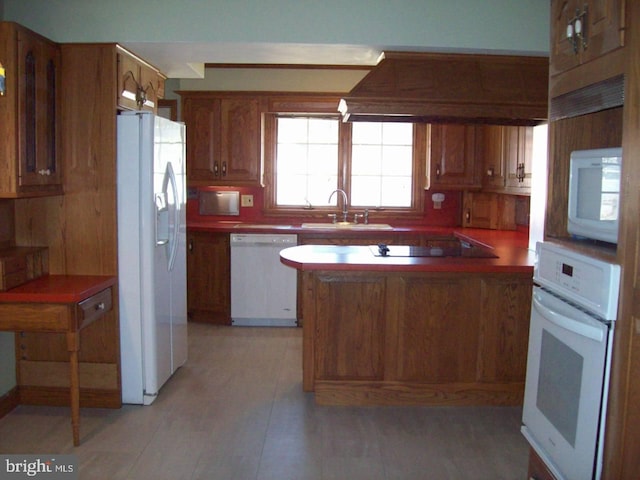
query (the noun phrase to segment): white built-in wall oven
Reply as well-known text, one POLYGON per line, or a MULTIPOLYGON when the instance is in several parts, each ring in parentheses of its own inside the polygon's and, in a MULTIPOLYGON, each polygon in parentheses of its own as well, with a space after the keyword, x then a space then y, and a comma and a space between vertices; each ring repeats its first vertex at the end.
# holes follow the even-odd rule
POLYGON ((617 314, 620 274, 620 266, 581 254, 563 247, 545 242, 537 244, 537 257, 535 267, 524 403, 522 432, 532 447, 558 480, 584 480, 601 478, 602 456, 614 324, 617 314))

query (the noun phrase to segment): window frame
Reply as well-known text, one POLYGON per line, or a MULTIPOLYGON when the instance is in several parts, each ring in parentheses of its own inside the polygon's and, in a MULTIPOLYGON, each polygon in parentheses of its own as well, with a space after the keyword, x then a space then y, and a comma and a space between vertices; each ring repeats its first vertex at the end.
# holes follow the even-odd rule
MULTIPOLYGON (((337 206, 280 206, 276 204, 276 177, 275 166, 277 150, 277 118, 282 117, 311 117, 334 118, 339 122, 338 157, 338 187, 346 192, 349 199, 351 198, 351 151, 352 123, 341 122, 336 103, 336 108, 331 110, 320 108, 315 108, 298 111, 294 109, 277 112, 265 112, 263 119, 263 179, 265 188, 264 195, 264 214, 272 216, 304 216, 311 219, 326 219, 328 214, 343 210, 343 199, 338 197, 337 206)), ((361 212, 367 209, 379 219, 393 219, 402 218, 409 219, 422 217, 424 213, 424 181, 426 173, 427 153, 427 124, 413 123, 413 150, 411 203, 409 207, 347 207, 350 212, 361 212)))

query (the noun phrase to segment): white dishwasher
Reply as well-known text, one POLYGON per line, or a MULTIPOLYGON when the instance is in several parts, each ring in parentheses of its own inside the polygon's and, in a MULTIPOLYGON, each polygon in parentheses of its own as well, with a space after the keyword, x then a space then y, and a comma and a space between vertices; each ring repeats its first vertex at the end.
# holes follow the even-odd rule
POLYGON ((297 234, 231 234, 230 240, 231 250, 231 310, 232 326, 297 326, 297 270, 281 264, 279 252, 283 249, 297 245, 297 234))

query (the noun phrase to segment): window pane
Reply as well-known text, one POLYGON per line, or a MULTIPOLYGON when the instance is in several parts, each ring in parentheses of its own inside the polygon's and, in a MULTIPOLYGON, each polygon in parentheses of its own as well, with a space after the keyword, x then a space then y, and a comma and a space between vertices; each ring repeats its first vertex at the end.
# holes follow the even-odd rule
POLYGON ((381 204, 385 206, 398 207, 407 206, 411 204, 411 181, 410 177, 384 177, 382 180, 382 199, 381 204))
POLYGON ((338 170, 338 152, 337 145, 314 145, 310 144, 308 147, 308 172, 313 175, 322 175, 331 174, 335 175, 338 170))
POLYGON ((369 174, 380 175, 382 170, 382 151, 378 146, 358 145, 354 145, 352 151, 352 175, 364 175, 369 174))
POLYGON ((413 129, 412 124, 402 123, 393 123, 384 123, 382 129, 383 135, 382 142, 386 145, 412 145, 413 141, 413 129))
POLYGON ((306 193, 306 175, 301 175, 289 174, 285 175, 281 174, 277 178, 278 203, 282 205, 298 205, 300 197, 304 199, 306 193))
POLYGON ((373 206, 406 207, 411 206, 413 155, 413 125, 409 123, 389 123, 359 122, 352 125, 351 206, 373 206))
POLYGON ((352 142, 354 145, 359 144, 371 144, 380 145, 382 138, 382 123, 364 122, 353 123, 352 132, 352 142))
POLYGON ((319 177, 310 177, 310 181, 308 187, 308 198, 310 203, 315 206, 328 206, 329 204, 327 201, 332 191, 338 188, 337 181, 337 176, 327 176, 323 178, 319 177))
POLYGON ((297 117, 298 118, 277 118, 278 140, 276 162, 276 204, 286 206, 304 206, 310 203, 314 205, 327 205, 327 200, 331 191, 337 187, 338 159, 338 138, 339 120, 333 119, 297 117))
POLYGON ((376 207, 381 205, 381 190, 380 177, 376 176, 360 176, 356 177, 352 177, 351 186, 352 195, 350 200, 351 206, 374 206, 376 207))
POLYGON ((306 173, 307 166, 306 163, 306 147, 303 145, 280 145, 278 151, 278 172, 283 172, 289 174, 302 174, 306 173))
POLYGON ((338 137, 338 121, 330 119, 312 119, 314 118, 308 120, 308 143, 325 144, 335 144, 338 137))
POLYGON ((412 170, 412 146, 384 146, 382 149, 382 155, 384 160, 382 168, 382 174, 389 175, 400 175, 411 176, 412 170))
POLYGON ((306 122, 300 122, 292 118, 280 118, 278 121, 278 144, 287 143, 306 143, 308 136, 307 126, 306 122))

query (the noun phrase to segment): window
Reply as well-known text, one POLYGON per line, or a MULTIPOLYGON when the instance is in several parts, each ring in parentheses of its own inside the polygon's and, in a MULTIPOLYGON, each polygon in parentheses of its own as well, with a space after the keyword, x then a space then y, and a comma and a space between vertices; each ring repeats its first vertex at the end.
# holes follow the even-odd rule
POLYGON ((327 200, 331 192, 338 187, 338 156, 339 124, 336 119, 322 118, 278 118, 277 127, 276 181, 276 204, 284 206, 307 205, 328 205, 327 200))
POLYGON ((279 115, 274 114, 267 119, 265 153, 265 177, 267 185, 266 206, 268 210, 325 209, 342 207, 342 197, 337 195, 330 196, 333 191, 339 188, 345 191, 349 200, 347 207, 377 209, 382 211, 411 213, 421 211, 423 194, 420 183, 424 175, 426 127, 409 123, 391 122, 371 122, 343 123, 337 116, 279 115))
POLYGON ((352 124, 352 146, 350 187, 351 197, 350 202, 352 206, 397 207, 410 207, 412 200, 412 171, 413 141, 413 125, 409 123, 373 123, 366 122, 352 124))

